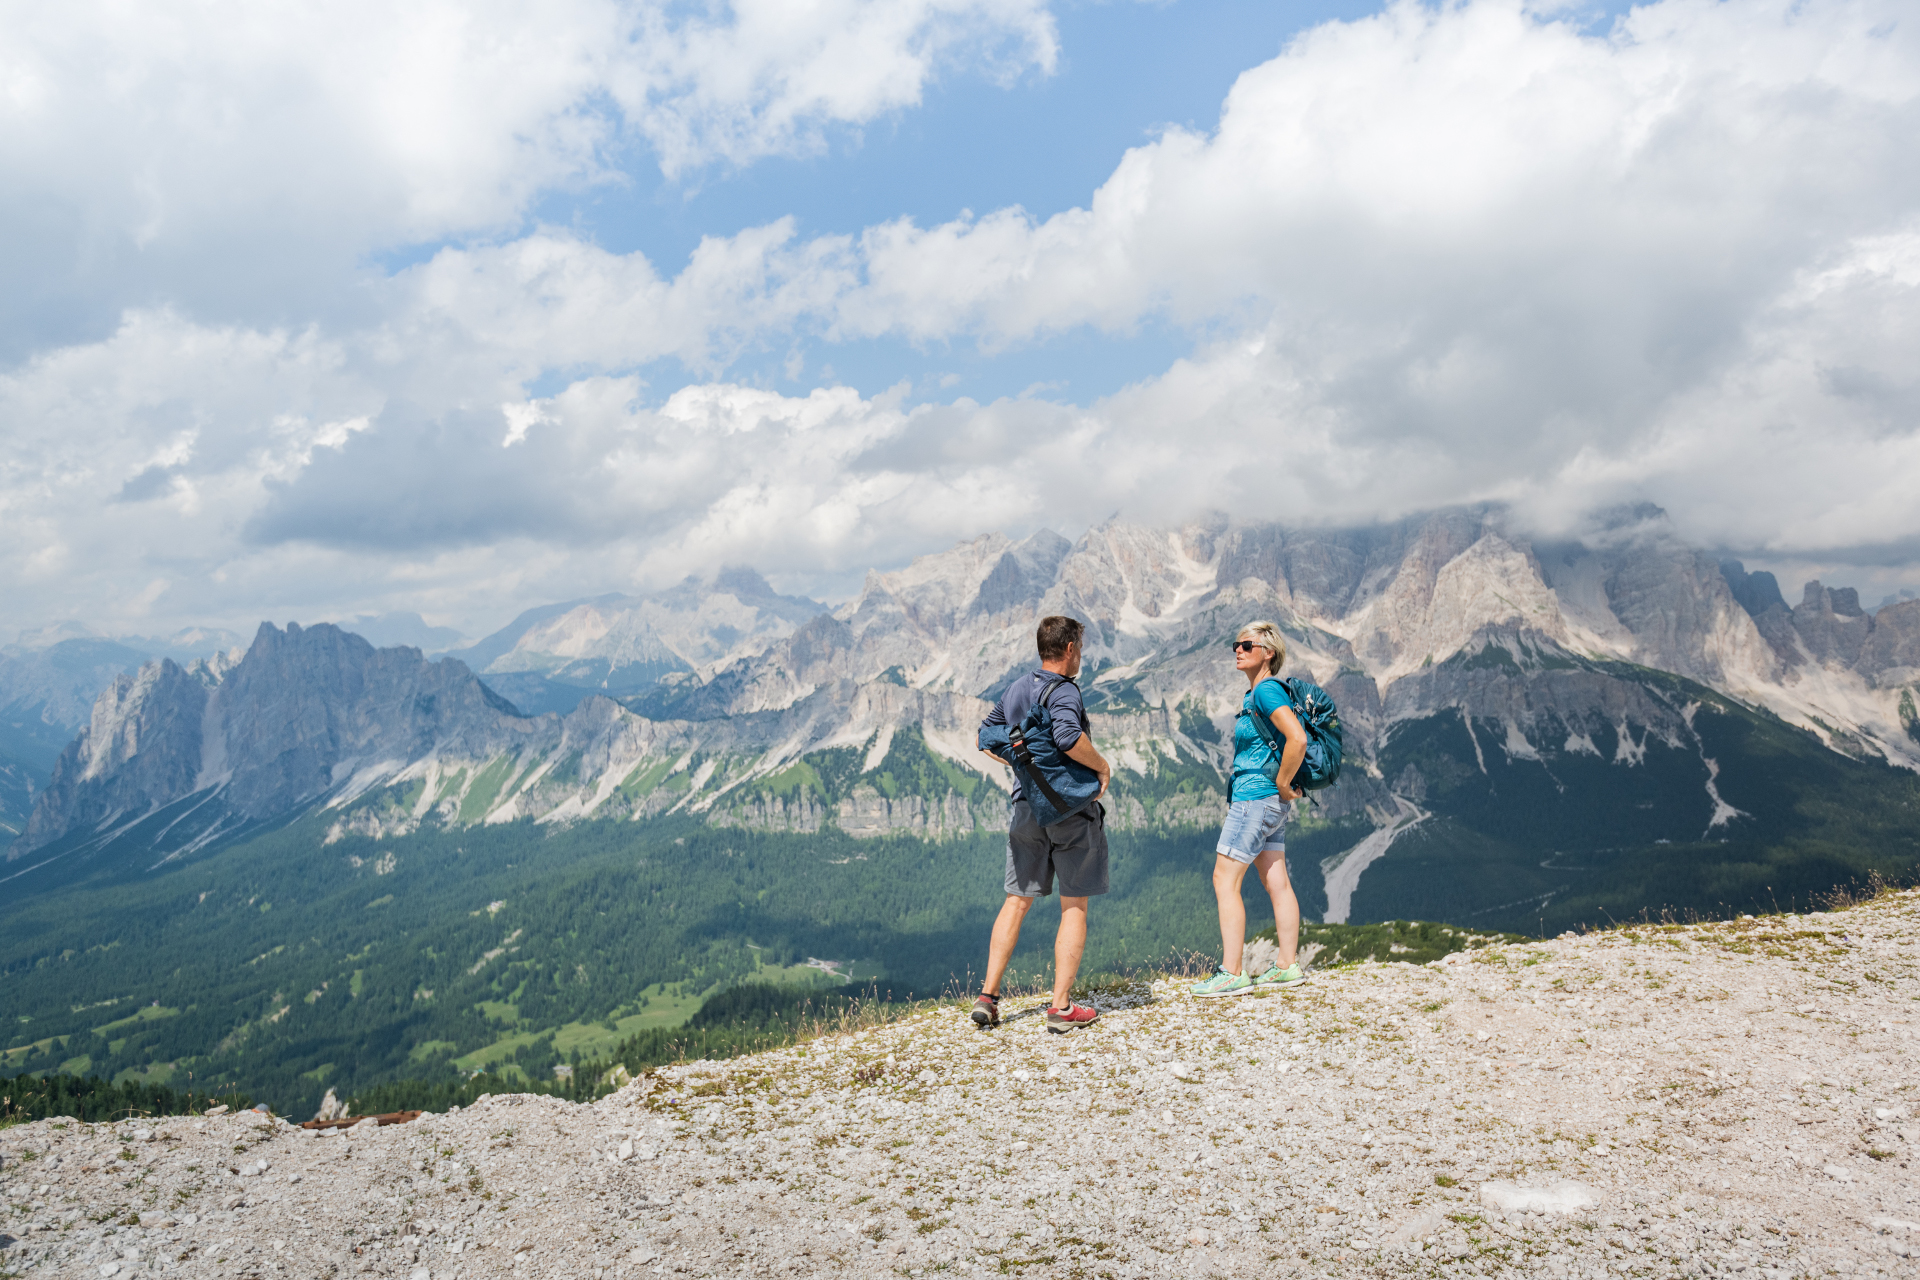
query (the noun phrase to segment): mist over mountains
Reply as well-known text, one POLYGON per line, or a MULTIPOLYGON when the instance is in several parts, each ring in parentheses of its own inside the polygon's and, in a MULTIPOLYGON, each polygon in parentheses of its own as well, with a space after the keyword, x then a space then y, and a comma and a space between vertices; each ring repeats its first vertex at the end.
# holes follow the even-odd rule
POLYGON ((1328 914, 1497 915, 1579 897, 1583 875, 1559 874, 1548 854, 1594 854, 1778 842, 1810 820, 1774 775, 1911 778, 1920 761, 1920 601, 1865 612, 1852 592, 1810 583, 1790 608, 1773 580, 1680 543, 1657 511, 1639 508, 1584 543, 1538 543, 1510 530, 1499 510, 1449 511, 1357 530, 1309 530, 1223 521, 1166 529, 1113 520, 1073 542, 1045 530, 1017 543, 993 533, 867 579, 857 598, 838 608, 778 594, 748 569, 645 596, 611 595, 531 610, 483 642, 434 662, 412 648, 380 649, 334 626, 263 625, 246 651, 184 666, 167 658, 115 676, 51 771, 8 861, 17 886, 61 882, 100 866, 154 867, 305 812, 325 817, 329 840, 508 822, 640 821, 668 815, 767 832, 948 837, 997 827, 1008 779, 973 749, 973 729, 1006 682, 1029 667, 1036 618, 1064 611, 1088 622, 1086 685, 1096 739, 1118 765, 1110 822, 1122 832, 1202 829, 1218 819, 1231 723, 1241 697, 1222 644, 1248 618, 1274 617, 1290 641, 1289 668, 1329 687, 1344 711, 1351 764, 1343 781, 1296 830, 1340 836, 1323 870, 1328 914))

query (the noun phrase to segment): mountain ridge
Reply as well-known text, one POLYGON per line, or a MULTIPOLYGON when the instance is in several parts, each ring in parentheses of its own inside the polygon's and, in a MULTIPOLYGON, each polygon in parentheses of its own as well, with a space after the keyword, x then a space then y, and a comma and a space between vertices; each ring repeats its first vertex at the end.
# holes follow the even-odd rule
MULTIPOLYGON (((1290 642, 1289 667, 1327 686, 1342 706, 1351 760, 1344 780, 1299 822, 1351 824, 1374 858, 1445 837, 1451 818, 1413 828, 1405 814, 1476 775, 1497 791, 1533 785, 1489 770, 1535 770, 1564 797, 1569 776, 1597 796, 1626 782, 1655 742, 1680 771, 1656 780, 1664 842, 1712 841, 1759 824, 1754 805, 1731 802, 1783 747, 1750 759, 1712 753, 1695 720, 1759 715, 1738 740, 1798 730, 1851 759, 1919 769, 1920 600, 1865 613, 1850 594, 1810 583, 1793 611, 1737 568, 1681 543, 1658 517, 1635 511, 1586 542, 1531 543, 1485 508, 1444 512, 1356 530, 1305 530, 1221 520, 1165 529, 1112 521, 1071 542, 1046 530, 1019 541, 989 533, 891 572, 870 572, 859 595, 836 609, 779 594, 744 569, 645 598, 605 596, 528 612, 470 653, 520 670, 474 673, 459 657, 373 647, 330 626, 263 628, 238 662, 194 676, 158 665, 116 683, 61 763, 10 859, 42 849, 91 857, 168 805, 192 805, 198 817, 144 843, 138 857, 166 858, 251 823, 318 808, 330 815, 332 836, 402 834, 424 824, 638 820, 683 813, 721 827, 946 837, 996 826, 1009 778, 973 749, 973 729, 1005 682, 1030 666, 1031 626, 1042 613, 1067 612, 1087 621, 1085 686, 1095 737, 1118 767, 1108 821, 1120 830, 1196 829, 1212 821, 1225 792, 1226 738, 1240 701, 1219 646, 1251 616, 1273 616, 1290 642), (528 714, 491 686, 516 675, 564 676, 570 664, 598 664, 587 675, 645 665, 647 638, 680 665, 630 692, 584 688, 569 711, 528 714)), ((1574 829, 1540 828, 1540 840, 1580 839, 1574 829)))

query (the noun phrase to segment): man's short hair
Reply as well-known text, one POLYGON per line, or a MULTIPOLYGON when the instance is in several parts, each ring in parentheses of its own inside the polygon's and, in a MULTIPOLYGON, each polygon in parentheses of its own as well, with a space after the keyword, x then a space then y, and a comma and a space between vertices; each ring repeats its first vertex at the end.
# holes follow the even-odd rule
POLYGON ((1036 629, 1036 644, 1041 661, 1055 661, 1065 658, 1069 646, 1080 641, 1084 630, 1082 623, 1071 617, 1055 615, 1043 618, 1036 629))

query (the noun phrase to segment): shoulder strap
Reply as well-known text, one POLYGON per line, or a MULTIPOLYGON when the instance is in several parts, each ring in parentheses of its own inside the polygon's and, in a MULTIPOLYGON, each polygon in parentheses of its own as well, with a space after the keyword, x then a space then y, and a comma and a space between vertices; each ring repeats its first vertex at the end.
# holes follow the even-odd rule
POLYGON ((1042 670, 1034 674, 1042 678, 1043 684, 1036 698, 1036 702, 1044 701, 1059 684, 1074 683, 1069 677, 1059 673, 1042 670), (1044 683, 1050 676, 1052 683, 1044 683))

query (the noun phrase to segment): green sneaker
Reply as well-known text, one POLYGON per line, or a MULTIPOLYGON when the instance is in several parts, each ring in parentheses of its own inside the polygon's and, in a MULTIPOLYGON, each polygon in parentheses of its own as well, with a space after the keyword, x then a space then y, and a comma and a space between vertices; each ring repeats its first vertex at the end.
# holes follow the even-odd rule
POLYGON ((1283 987, 1303 984, 1309 979, 1297 961, 1292 965, 1282 970, 1276 963, 1254 980, 1256 986, 1278 986, 1283 987))
POLYGON ((1191 990, 1193 995, 1200 998, 1237 995, 1253 990, 1255 985, 1252 979, 1242 974, 1233 974, 1220 967, 1211 977, 1194 985, 1191 990))

